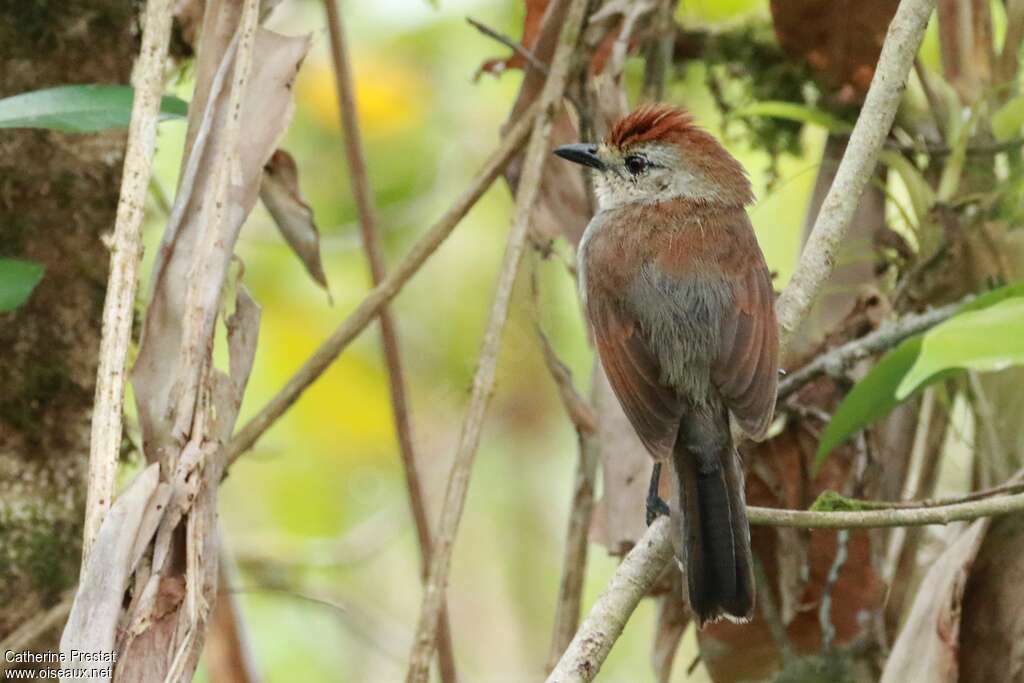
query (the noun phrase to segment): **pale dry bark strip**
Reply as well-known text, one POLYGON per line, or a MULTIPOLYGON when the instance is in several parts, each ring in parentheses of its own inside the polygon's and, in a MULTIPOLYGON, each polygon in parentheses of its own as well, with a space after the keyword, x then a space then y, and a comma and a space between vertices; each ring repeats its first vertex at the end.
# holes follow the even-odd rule
MULTIPOLYGON (((879 152, 887 137, 896 113, 906 81, 936 0, 902 0, 888 31, 870 89, 832 185, 823 203, 794 275, 776 305, 780 328, 780 342, 783 356, 791 339, 834 267, 834 255, 846 232, 860 197, 874 170, 879 152)), ((672 551, 666 524, 659 520, 650 526, 616 572, 609 587, 597 601, 556 668, 547 679, 548 683, 592 680, 639 600, 648 590, 672 551), (642 548, 653 567, 629 561, 642 548), (657 552, 649 552, 651 542, 659 543, 657 552)), ((893 526, 934 517, 936 521, 923 521, 919 523, 945 523, 944 508, 838 513, 828 513, 750 508, 748 514, 751 523, 774 523, 815 528, 851 528, 866 520, 882 526, 893 526), (898 515, 907 515, 900 521, 892 521, 898 515)), ((992 499, 967 505, 992 504, 992 499)), ((1024 494, 1016 503, 1024 508, 1024 494)), ((994 502, 1012 501, 1012 496, 994 502)))
POLYGON ((462 429, 445 496, 406 679, 407 683, 425 683, 429 676, 429 665, 436 642, 438 619, 445 594, 454 542, 464 506, 473 462, 478 446, 486 410, 493 388, 502 333, 508 313, 512 291, 518 272, 549 146, 553 116, 561 105, 587 6, 587 0, 572 0, 567 11, 549 73, 538 101, 541 109, 533 119, 531 137, 525 154, 514 216, 472 387, 471 395, 463 422, 462 429))
POLYGON ((91 432, 88 488, 85 515, 82 564, 84 568, 103 519, 112 502, 122 438, 122 417, 126 378, 126 363, 134 315, 134 305, 138 282, 138 269, 142 254, 141 233, 152 166, 162 94, 164 89, 164 73, 172 22, 172 0, 151 0, 147 5, 140 53, 136 65, 135 90, 114 231, 111 246, 111 257, 102 322, 102 333, 91 432))
POLYGON ((380 309, 391 301, 444 241, 500 174, 508 163, 517 152, 531 130, 532 115, 527 115, 515 124, 496 150, 488 159, 471 184, 447 211, 412 248, 406 257, 380 284, 370 291, 357 308, 346 318, 288 382, 246 425, 237 432, 225 449, 229 466, 252 446, 264 433, 330 365, 351 342, 375 320, 380 309))
MULTIPOLYGON (((336 90, 345 142, 345 150, 364 248, 370 268, 373 285, 379 286, 387 274, 377 226, 377 213, 370 184, 356 106, 354 79, 343 21, 337 0, 324 0, 336 81, 336 90)), ((418 474, 406 388, 395 321, 387 306, 382 306, 379 313, 381 339, 387 371, 394 423, 407 487, 411 511, 417 534, 421 558, 421 580, 425 582, 432 552, 431 530, 422 485, 418 474)), ((438 661, 443 683, 456 683, 457 677, 447 607, 442 605, 438 630, 438 661)))

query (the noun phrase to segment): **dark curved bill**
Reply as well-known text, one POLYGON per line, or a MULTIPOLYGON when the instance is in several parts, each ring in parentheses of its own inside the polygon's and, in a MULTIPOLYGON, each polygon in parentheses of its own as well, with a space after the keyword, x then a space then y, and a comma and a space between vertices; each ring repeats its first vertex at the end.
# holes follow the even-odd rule
POLYGON ((600 170, 605 170, 605 166, 601 160, 596 156, 597 146, 593 144, 583 143, 578 143, 561 146, 553 150, 554 154, 569 161, 600 170))

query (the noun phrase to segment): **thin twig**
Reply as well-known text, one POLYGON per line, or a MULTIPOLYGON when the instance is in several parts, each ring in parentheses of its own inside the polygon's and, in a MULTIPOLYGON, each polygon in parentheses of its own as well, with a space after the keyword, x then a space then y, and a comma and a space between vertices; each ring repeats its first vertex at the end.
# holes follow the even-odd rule
POLYGON ((890 25, 870 88, 831 187, 825 198, 792 279, 775 306, 780 327, 780 344, 783 349, 789 348, 789 341, 810 309, 824 282, 828 280, 834 268, 836 252, 846 233, 861 196, 875 168, 878 156, 891 128, 909 73, 936 0, 902 0, 890 25))
POLYGON ((406 683, 424 683, 428 678, 431 655, 435 644, 438 618, 447 582, 454 540, 464 507, 473 461, 479 442, 485 412, 493 387, 501 335, 508 313, 512 290, 524 249, 530 220, 538 194, 543 167, 548 154, 553 115, 563 98, 572 60, 585 15, 588 0, 572 0, 564 21, 549 75, 539 96, 540 110, 534 119, 530 141, 525 154, 513 221, 473 383, 472 390, 448 484, 437 531, 433 555, 410 660, 406 683))
POLYGON ((917 314, 909 314, 866 335, 823 353, 797 370, 789 374, 780 382, 778 390, 778 401, 784 400, 820 374, 839 376, 855 362, 892 348, 907 339, 931 328, 955 315, 965 305, 975 297, 970 295, 958 302, 917 314))
MULTIPOLYGON (((336 89, 342 126, 345 134, 345 149, 364 247, 369 264, 373 285, 378 286, 387 276, 377 225, 376 208, 368 175, 356 105, 354 78, 350 61, 344 24, 335 0, 324 0, 336 79, 336 89)), ((379 312, 381 338, 387 371, 393 416, 412 514, 416 528, 421 558, 421 580, 425 581, 432 551, 430 524, 421 482, 418 473, 401 356, 395 323, 389 309, 384 305, 379 312)), ((443 683, 455 683, 457 679, 447 608, 443 604, 440 618, 438 644, 439 669, 443 683)))
POLYGON ((146 7, 145 24, 137 67, 134 98, 112 244, 110 266, 102 320, 102 330, 92 422, 87 497, 85 514, 82 567, 86 565, 92 545, 115 492, 115 482, 122 437, 122 416, 126 377, 125 368, 133 321, 139 264, 142 256, 141 230, 151 172, 172 19, 171 0, 151 0, 146 7))
POLYGON ((260 683, 262 679, 253 654, 251 643, 233 587, 237 584, 237 572, 233 558, 224 541, 223 526, 218 531, 220 543, 220 555, 218 563, 218 580, 219 584, 217 601, 213 611, 204 649, 208 677, 217 683, 260 683))
MULTIPOLYGON (((929 448, 929 439, 936 402, 935 387, 928 387, 924 390, 918 413, 916 427, 903 484, 901 500, 910 500, 918 497, 929 448)), ((907 536, 907 528, 896 528, 889 535, 885 556, 881 569, 881 576, 886 585, 891 585, 898 568, 907 536)))
POLYGON ((333 362, 348 345, 375 319, 380 309, 391 301, 451 233, 462 219, 501 173, 506 165, 519 150, 531 129, 533 116, 531 111, 514 125, 500 145, 487 161, 470 186, 412 248, 406 257, 378 286, 371 290, 356 309, 346 318, 288 382, 232 439, 225 447, 229 465, 235 462, 241 454, 250 449, 265 432, 333 362))
POLYGON ((37 613, 20 625, 4 639, 0 643, 0 675, 12 667, 12 662, 3 654, 9 652, 16 653, 28 650, 41 637, 48 632, 64 625, 70 613, 74 601, 75 589, 68 591, 63 595, 58 603, 46 610, 37 613))
POLYGON ((538 58, 532 52, 519 42, 476 20, 470 17, 466 17, 466 21, 484 35, 491 38, 512 50, 521 57, 534 68, 546 75, 549 71, 548 66, 538 58))
POLYGON ((652 30, 646 49, 643 87, 642 92, 644 100, 656 102, 661 101, 664 95, 666 81, 670 70, 675 33, 675 27, 673 17, 678 0, 660 0, 652 21, 652 30))
MULTIPOLYGON (((600 451, 600 446, 595 431, 587 432, 580 423, 576 423, 578 446, 578 455, 565 542, 562 569, 548 661, 548 671, 552 670, 571 641, 579 625, 583 586, 586 572, 588 537, 593 511, 596 474, 600 451)), ((596 393, 597 382, 592 379, 592 393, 596 393)), ((592 378, 601 370, 595 363, 592 378)))
MULTIPOLYGON (((781 331, 781 347, 784 351, 834 267, 834 255, 843 238, 891 126, 908 75, 934 5, 934 0, 902 0, 888 31, 872 83, 831 188, 822 205, 793 278, 776 305, 781 331)), ((549 679, 549 683, 592 680, 641 597, 648 591, 671 553, 668 522, 661 518, 651 525, 617 570, 608 588, 595 604, 549 679)), ((949 508, 830 513, 749 508, 748 516, 751 523, 773 523, 793 526, 845 528, 861 525, 896 525, 904 523, 945 523, 957 515, 974 514, 974 508, 965 511, 954 506, 949 508)), ((1014 503, 1024 510, 1024 494, 1018 496, 967 504, 973 506, 1014 503)))

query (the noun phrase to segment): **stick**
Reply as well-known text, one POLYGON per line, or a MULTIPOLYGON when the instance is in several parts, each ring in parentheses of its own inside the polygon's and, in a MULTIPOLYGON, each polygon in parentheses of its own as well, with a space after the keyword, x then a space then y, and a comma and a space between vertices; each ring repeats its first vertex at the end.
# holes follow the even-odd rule
POLYGON ((467 22, 485 36, 489 37, 507 47, 520 56, 531 66, 544 74, 548 74, 549 70, 547 66, 522 44, 470 17, 466 17, 467 22))
POLYGON ((368 293, 359 306, 346 318, 288 382, 232 439, 225 447, 228 465, 233 464, 241 454, 250 449, 263 434, 331 364, 340 354, 376 317, 380 309, 391 301, 451 233, 461 220, 502 172, 505 166, 518 151, 530 130, 533 118, 529 111, 509 132, 498 148, 487 161, 470 186, 414 246, 403 261, 381 283, 368 293))
POLYGON ((113 498, 122 436, 122 416, 125 386, 125 366, 130 341, 138 279, 138 267, 142 257, 141 230, 152 167, 161 98, 164 86, 164 69, 171 30, 172 16, 170 0, 151 0, 146 7, 145 24, 137 67, 134 97, 111 250, 111 258, 102 321, 102 330, 92 423, 87 495, 84 529, 82 567, 86 565, 92 545, 113 498))
MULTIPOLYGON (((378 232, 376 210, 367 170, 355 99, 355 88, 343 21, 335 0, 324 0, 336 79, 336 89, 342 126, 345 133, 345 151, 358 213, 363 244, 369 263, 373 285, 378 287, 387 275, 378 232)), ((379 312, 381 337, 388 377, 393 416, 412 514, 416 528, 421 558, 421 580, 425 581, 432 548, 430 529, 422 487, 418 473, 399 345, 393 317, 385 305, 379 312)), ((447 608, 442 606, 439 629, 438 658, 442 681, 446 683, 456 683, 457 679, 447 608)))
POLYGON ((793 334, 810 309, 819 291, 834 269, 836 252, 846 233, 863 191, 875 168, 879 152, 889 132, 911 68, 936 0, 902 0, 890 25, 870 88, 831 187, 824 200, 793 277, 775 306, 780 327, 780 348, 786 349, 793 334))
POLYGON ((550 72, 539 98, 540 110, 533 121, 533 129, 524 159, 515 213, 472 387, 472 391, 450 476, 438 528, 430 570, 410 659, 406 683, 425 683, 429 674, 429 665, 436 638, 438 619, 448 577, 453 545, 464 506, 472 467, 489 398, 492 392, 502 331, 507 317, 512 290, 524 249, 530 219, 539 190, 543 166, 548 153, 553 114, 563 98, 573 55, 582 26, 588 0, 572 0, 562 27, 550 72))
MULTIPOLYGON (((776 305, 781 331, 780 347, 785 351, 796 329, 808 312, 818 292, 833 270, 835 252, 846 231, 862 192, 875 166, 878 154, 892 124, 902 91, 929 19, 935 0, 902 0, 889 29, 870 89, 831 188, 824 201, 794 276, 776 305)), ((651 525, 615 573, 611 583, 592 609, 556 668, 548 678, 548 683, 592 680, 639 600, 649 589, 671 551, 666 523, 659 519, 651 525), (640 552, 653 567, 629 559, 640 552)), ((866 520, 887 527, 893 515, 905 514, 909 524, 939 513, 935 520, 920 523, 947 523, 940 512, 951 508, 833 513, 748 508, 750 523, 783 523, 810 528, 851 528, 866 520)), ((992 504, 993 499, 967 505, 992 504)), ((1024 493, 1017 502, 1024 508, 1024 493)))

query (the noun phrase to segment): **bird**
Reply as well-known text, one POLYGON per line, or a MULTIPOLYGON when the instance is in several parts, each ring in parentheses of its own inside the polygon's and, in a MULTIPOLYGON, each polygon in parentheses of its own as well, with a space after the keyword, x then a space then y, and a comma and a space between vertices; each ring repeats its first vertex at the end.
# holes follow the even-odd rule
POLYGON ((671 525, 676 560, 685 575, 690 610, 700 627, 723 618, 741 623, 752 619, 756 592, 745 499, 743 465, 734 440, 733 424, 752 438, 763 439, 773 418, 778 378, 778 335, 771 275, 745 209, 754 199, 749 179, 743 166, 682 107, 661 103, 642 106, 616 122, 602 142, 562 145, 553 154, 591 169, 597 208, 578 245, 577 262, 580 295, 599 357, 610 384, 637 435, 655 461, 648 506, 648 524, 666 505, 656 494, 662 463, 669 464, 672 476, 671 525))

